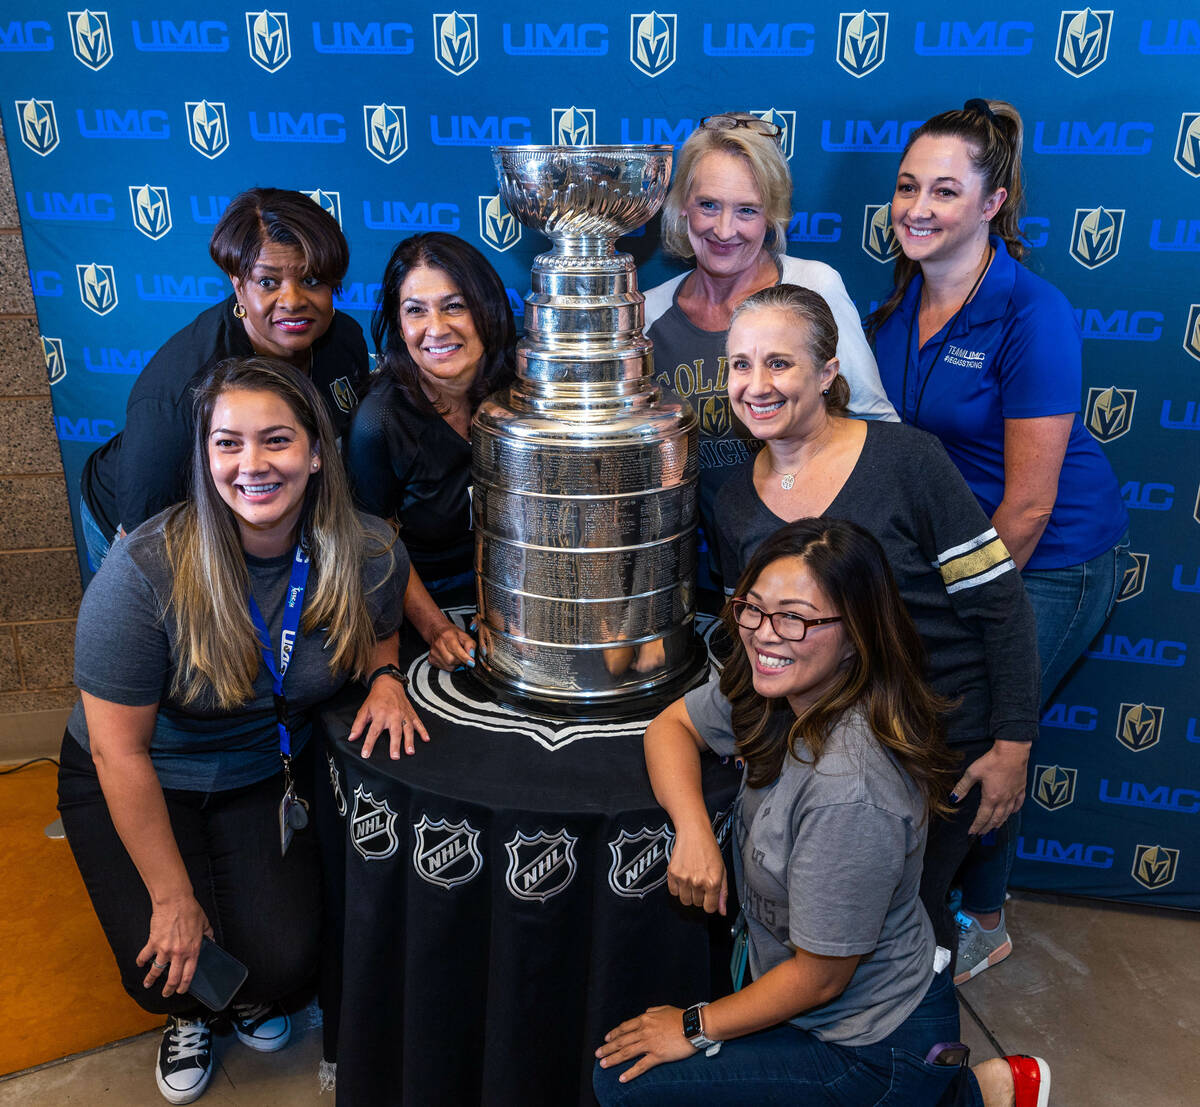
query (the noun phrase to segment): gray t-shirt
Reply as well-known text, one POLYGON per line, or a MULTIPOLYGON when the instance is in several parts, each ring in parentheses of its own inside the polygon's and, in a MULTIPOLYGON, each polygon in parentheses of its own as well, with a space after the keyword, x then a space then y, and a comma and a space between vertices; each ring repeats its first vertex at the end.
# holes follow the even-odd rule
MULTIPOLYGON (((924 796, 856 713, 845 715, 835 728, 817 765, 786 755, 779 778, 763 788, 740 788, 735 825, 734 869, 748 927, 751 974, 756 978, 792 956, 796 947, 820 956, 861 956, 845 991, 827 1003, 804 1011, 789 1021, 824 1041, 859 1047, 880 1041, 897 1028, 920 1003, 932 979, 935 944, 932 927, 918 896, 928 821, 924 796)), ((726 757, 736 752, 729 707, 715 679, 685 695, 685 704, 691 721, 710 748, 726 757)))
MULTIPOLYGON (((222 710, 207 696, 185 706, 169 696, 177 655, 177 626, 167 610, 172 585, 162 529, 171 510, 167 508, 115 545, 84 595, 77 625, 74 681, 79 688, 100 699, 129 706, 159 704, 149 755, 164 788, 210 791, 230 790, 265 779, 279 771, 279 744, 271 675, 261 663, 250 702, 232 711, 222 710)), ((359 517, 366 530, 363 580, 365 599, 377 636, 384 639, 399 628, 409 569, 408 554, 384 521, 362 513, 359 517)), ((308 634, 298 632, 284 683, 291 725, 293 754, 299 753, 311 732, 310 709, 336 693, 347 682, 346 672, 331 672, 320 629, 308 634)), ((269 560, 246 556, 252 591, 268 626, 277 657, 283 612, 293 557, 292 552, 269 560)), ((91 749, 82 703, 77 703, 68 724, 68 730, 84 749, 91 749)))

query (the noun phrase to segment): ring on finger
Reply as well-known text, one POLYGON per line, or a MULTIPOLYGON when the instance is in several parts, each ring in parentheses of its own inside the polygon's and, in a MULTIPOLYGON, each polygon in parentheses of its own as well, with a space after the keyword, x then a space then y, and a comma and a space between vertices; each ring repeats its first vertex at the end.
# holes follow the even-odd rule
POLYGON ((156 969, 160 971, 166 969, 170 962, 159 962, 156 958, 152 962, 152 968, 156 969))

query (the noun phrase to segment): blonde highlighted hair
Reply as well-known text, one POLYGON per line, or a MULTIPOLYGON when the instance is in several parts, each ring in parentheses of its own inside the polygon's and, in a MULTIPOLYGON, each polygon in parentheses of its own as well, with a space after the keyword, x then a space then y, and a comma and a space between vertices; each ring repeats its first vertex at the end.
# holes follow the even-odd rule
POLYGON ((214 408, 221 395, 236 390, 273 393, 287 403, 323 463, 308 479, 296 538, 307 547, 311 565, 301 624, 303 634, 327 627, 326 649, 331 670, 362 676, 377 641, 362 589, 363 558, 383 551, 366 549, 369 538, 354 511, 331 420, 312 381, 286 363, 262 356, 222 360, 202 379, 195 392, 195 437, 191 458, 191 498, 174 508, 165 526, 166 554, 173 577, 168 613, 177 626, 178 653, 171 695, 182 703, 192 703, 209 692, 220 709, 234 709, 250 700, 262 660, 260 644, 247 607, 249 576, 236 519, 216 489, 209 466, 208 443, 214 408))

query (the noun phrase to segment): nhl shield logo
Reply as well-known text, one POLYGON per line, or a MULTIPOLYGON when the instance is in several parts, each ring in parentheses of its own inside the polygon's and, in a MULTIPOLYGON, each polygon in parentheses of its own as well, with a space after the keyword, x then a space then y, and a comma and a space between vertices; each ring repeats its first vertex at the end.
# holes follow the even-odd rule
POLYGON ((521 238, 521 225, 502 203, 498 195, 478 197, 479 221, 480 237, 497 252, 504 252, 513 247, 521 238))
POLYGON ((133 222, 136 229, 154 241, 160 239, 172 229, 172 221, 168 191, 165 186, 152 186, 148 184, 141 186, 129 186, 129 192, 133 222))
POLYGON ((377 105, 364 105, 365 140, 368 151, 385 164, 389 164, 403 155, 407 149, 406 110, 403 106, 392 106, 382 103, 377 105))
POLYGON ((706 398, 700 406, 699 414, 702 432, 711 437, 720 437, 726 434, 730 428, 731 424, 727 398, 723 396, 711 396, 706 398))
POLYGON ((378 801, 359 784, 354 791, 354 806, 350 822, 350 835, 353 846, 366 861, 387 859, 395 854, 400 846, 395 830, 396 817, 386 800, 378 801))
POLYGON ((357 403, 357 397, 348 377, 342 376, 334 380, 330 385, 331 393, 339 409, 348 414, 352 411, 357 403))
POLYGON ((1194 358, 1200 361, 1200 304, 1192 304, 1190 306, 1183 344, 1185 351, 1194 358))
POLYGON ((873 259, 881 263, 889 263, 901 250, 892 226, 891 215, 891 202, 884 205, 865 205, 862 244, 862 249, 873 259))
POLYGON ((309 197, 336 220, 340 227, 341 223, 340 192, 317 190, 301 190, 302 194, 309 197))
POLYGON ((266 10, 259 12, 245 12, 249 53, 252 60, 267 72, 275 72, 287 64, 291 56, 287 13, 275 13, 266 10))
POLYGON ((1175 164, 1185 172, 1194 177, 1200 178, 1200 113, 1184 113, 1181 117, 1181 121, 1174 158, 1175 164))
POLYGON ((572 107, 565 109, 552 109, 552 144, 569 146, 580 145, 592 145, 595 141, 596 127, 595 110, 572 107))
POLYGON ((461 75, 470 69, 478 59, 477 15, 464 13, 454 12, 433 15, 435 61, 454 76, 461 75))
POLYGON ((1121 703, 1120 708, 1116 736, 1121 743, 1134 752, 1141 752, 1152 747, 1159 741, 1165 708, 1142 703, 1134 704, 1121 703))
POLYGON ((344 819, 348 811, 348 807, 341 781, 341 775, 337 767, 335 759, 332 755, 327 754, 327 760, 331 790, 334 798, 335 808, 339 816, 344 819))
POLYGON ((612 858, 608 876, 608 883, 613 892, 622 897, 640 899, 665 882, 674 836, 664 823, 657 829, 644 828, 633 835, 622 829, 617 839, 608 843, 612 858))
POLYGON ((1168 848, 1160 845, 1149 845, 1137 844, 1131 874, 1141 884, 1149 890, 1156 890, 1173 883, 1181 850, 1168 848))
POLYGON ((1095 11, 1089 8, 1082 11, 1061 11, 1055 58, 1058 65, 1073 77, 1081 77, 1093 71, 1106 60, 1114 11, 1095 11))
POLYGON ((1101 388, 1089 388, 1084 421, 1091 434, 1100 442, 1110 442, 1124 435, 1131 427, 1137 393, 1135 389, 1101 388))
POLYGON ((1076 209, 1070 251, 1071 257, 1086 268, 1095 269, 1113 259, 1119 250, 1125 211, 1099 207, 1095 209, 1076 209))
POLYGON ((480 832, 471 827, 467 821, 453 823, 443 818, 433 822, 424 814, 419 823, 414 824, 416 839, 413 854, 413 865, 418 875, 427 882, 448 889, 467 883, 482 870, 483 860, 478 844, 480 832))
POLYGON ((59 135, 53 101, 41 101, 32 99, 14 101, 20 126, 20 132, 23 143, 35 153, 44 157, 56 148, 59 142, 59 135))
POLYGON ((635 67, 649 77, 653 78, 663 73, 673 65, 676 59, 677 19, 676 14, 662 14, 652 11, 648 13, 636 13, 630 15, 630 60, 635 67))
POLYGON ((750 113, 777 126, 780 130, 777 140, 786 159, 791 160, 794 150, 794 136, 796 124, 796 111, 771 108, 764 110, 754 110, 750 113))
POLYGON ((1148 569, 1149 555, 1141 553, 1130 552, 1129 556, 1133 562, 1124 572, 1120 589, 1117 596, 1116 603, 1124 602, 1139 595, 1144 589, 1148 569))
POLYGON ((874 70, 885 61, 888 13, 870 13, 864 10, 857 13, 840 13, 837 46, 837 64, 855 78, 861 78, 874 70))
POLYGON ((62 340, 40 335, 49 384, 53 386, 66 377, 67 369, 63 349, 62 340))
POLYGON ((217 158, 229 148, 229 136, 224 103, 203 100, 199 102, 185 102, 185 108, 188 125, 189 142, 195 150, 210 160, 217 158))
POLYGON ((1039 766, 1034 769, 1033 799, 1047 811, 1055 811, 1073 803, 1077 776, 1077 769, 1058 766, 1039 766))
POLYGON ((76 264, 78 286, 81 300, 85 307, 99 315, 106 315, 118 305, 114 266, 95 263, 76 264))
POLYGON ((574 877, 577 867, 573 849, 578 839, 563 829, 551 836, 541 831, 530 837, 519 831, 505 846, 509 860, 505 877, 506 884, 511 893, 519 899, 542 903, 565 889, 574 877))
POLYGON ((88 68, 97 71, 104 67, 114 56, 107 12, 77 11, 67 13, 71 34, 72 48, 75 58, 88 68))

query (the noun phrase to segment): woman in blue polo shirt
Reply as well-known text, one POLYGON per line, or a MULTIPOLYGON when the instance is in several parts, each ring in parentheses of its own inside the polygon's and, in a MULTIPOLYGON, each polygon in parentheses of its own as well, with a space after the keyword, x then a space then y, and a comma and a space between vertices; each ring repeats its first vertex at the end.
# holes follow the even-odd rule
MULTIPOLYGON (((894 291, 869 321, 882 381, 902 420, 938 435, 1021 569, 1038 624, 1043 704, 1111 614, 1124 570, 1128 519, 1112 467, 1079 418, 1082 381, 1080 333, 1067 297, 1019 264, 1027 249, 1020 238, 1022 122, 1016 110, 1007 102, 973 99, 961 109, 938 114, 913 133, 902 156, 892 206, 892 226, 904 253, 896 262, 894 291)), ((956 983, 1005 958, 1012 948, 1004 928, 1002 906, 1016 833, 1011 821, 992 846, 976 853, 991 854, 964 873, 962 929, 956 983)))

